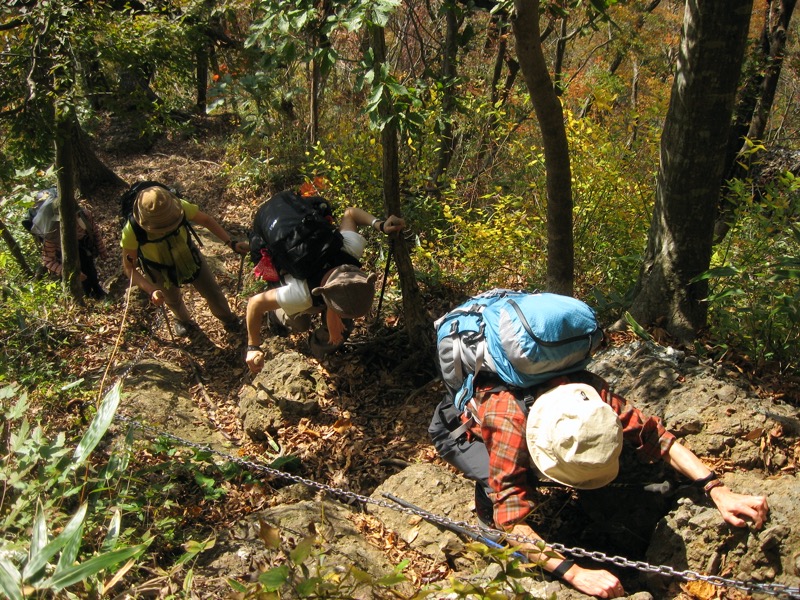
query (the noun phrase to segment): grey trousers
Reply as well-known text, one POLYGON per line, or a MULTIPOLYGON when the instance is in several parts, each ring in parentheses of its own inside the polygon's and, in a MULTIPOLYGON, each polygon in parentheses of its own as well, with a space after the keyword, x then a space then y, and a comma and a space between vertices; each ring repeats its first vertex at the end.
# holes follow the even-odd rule
MULTIPOLYGON (((231 310, 228 302, 209 267, 204 256, 200 253, 201 264, 198 276, 191 284, 205 300, 212 314, 223 323, 230 323, 236 320, 236 316, 231 310)), ((184 302, 180 287, 172 285, 168 288, 163 288, 163 278, 160 272, 153 270, 151 281, 162 287, 165 297, 166 304, 177 320, 184 323, 190 322, 192 318, 184 302)))

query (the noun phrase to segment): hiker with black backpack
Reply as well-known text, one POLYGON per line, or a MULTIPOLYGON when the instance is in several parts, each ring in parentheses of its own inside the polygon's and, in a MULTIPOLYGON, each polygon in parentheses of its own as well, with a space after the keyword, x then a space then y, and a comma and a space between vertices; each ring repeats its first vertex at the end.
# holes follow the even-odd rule
MULTIPOLYGON (((475 482, 475 510, 482 525, 531 539, 541 539, 528 522, 536 508, 536 489, 544 484, 557 484, 580 490, 597 490, 616 479, 623 445, 645 464, 661 461, 681 474, 713 501, 726 523, 743 528, 748 522, 760 530, 769 514, 766 497, 735 494, 693 452, 676 440, 657 417, 648 417, 611 390, 606 380, 584 369, 603 338, 591 308, 574 298, 552 294, 531 294, 506 290, 493 290, 468 301, 436 321, 439 365, 448 393, 436 409, 428 431, 439 454, 475 482)), ((605 598, 622 597, 625 592, 618 578, 606 570, 585 568, 546 546, 541 548, 512 541, 534 562, 541 562, 544 570, 585 593, 605 598)))
MULTIPOLYGON (((36 202, 23 220, 23 225, 35 238, 40 245, 43 266, 54 276, 60 279, 63 271, 60 224, 60 217, 56 204, 58 195, 56 187, 37 192, 35 196, 36 202)), ((96 299, 104 299, 107 294, 100 284, 95 261, 96 257, 107 258, 107 252, 101 233, 88 206, 81 204, 78 209, 76 221, 80 270, 80 279, 85 296, 96 299)))
POLYGON ((277 193, 261 206, 255 215, 250 242, 251 257, 256 265, 255 273, 271 283, 270 289, 249 298, 246 317, 248 338, 246 362, 252 373, 260 373, 264 363, 261 332, 264 315, 268 313, 272 324, 297 332, 310 330, 313 315, 324 312, 323 325, 311 334, 310 345, 317 358, 340 347, 348 333, 349 321, 363 316, 370 310, 374 296, 376 276, 362 271, 360 260, 367 241, 358 231, 358 227, 370 227, 387 235, 400 231, 406 226, 403 218, 392 215, 382 220, 355 206, 345 210, 338 228, 333 224, 330 205, 321 197, 304 197, 292 191, 277 193))
POLYGON ((236 333, 241 332, 241 319, 234 314, 198 246, 200 242, 191 224, 202 225, 233 251, 240 254, 247 254, 248 242, 234 240, 216 220, 200 210, 197 205, 180 198, 170 188, 155 182, 142 182, 131 187, 122 200, 124 222, 121 238, 123 270, 135 285, 144 291, 156 306, 167 305, 174 316, 173 329, 177 336, 187 336, 197 328, 183 300, 180 289, 182 285, 191 284, 206 301, 212 314, 223 323, 226 331, 236 333))

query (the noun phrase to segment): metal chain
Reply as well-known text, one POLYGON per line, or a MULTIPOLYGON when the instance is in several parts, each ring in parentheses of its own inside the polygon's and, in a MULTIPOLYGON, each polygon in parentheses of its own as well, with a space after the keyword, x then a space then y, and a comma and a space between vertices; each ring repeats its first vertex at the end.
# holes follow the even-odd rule
MULTIPOLYGON (((480 536, 495 534, 521 543, 541 546, 545 544, 554 550, 575 557, 587 558, 597 562, 613 564, 620 567, 628 567, 644 572, 689 581, 703 581, 716 586, 736 588, 750 592, 760 592, 775 596, 800 599, 800 588, 782 584, 749 582, 713 575, 706 575, 690 570, 679 570, 666 565, 652 565, 644 561, 633 561, 621 556, 611 556, 599 551, 591 551, 578 547, 571 547, 558 543, 546 543, 541 540, 485 528, 463 521, 455 521, 418 508, 405 507, 393 502, 369 497, 350 491, 338 488, 280 470, 260 463, 223 452, 206 445, 184 439, 121 415, 116 415, 115 420, 146 432, 153 438, 166 438, 182 446, 210 453, 253 471, 259 471, 269 475, 305 485, 310 488, 325 492, 343 500, 348 504, 355 502, 365 505, 372 505, 420 517, 447 528, 455 526, 472 532, 480 536)), ((119 382, 126 378, 141 359, 148 342, 141 347, 131 363, 118 378, 119 382)), ((154 331, 160 323, 162 314, 157 311, 150 330, 154 331)))
MULTIPOLYGON (((350 503, 354 501, 364 505, 368 504, 421 517, 431 522, 437 523, 446 528, 453 526, 471 531, 480 536, 485 536, 489 533, 495 533, 521 543, 540 545, 545 543, 541 540, 486 529, 464 521, 454 521, 424 510, 405 507, 393 502, 369 497, 363 495, 282 471, 257 462, 239 457, 214 449, 207 445, 189 441, 170 433, 161 431, 130 418, 118 415, 115 419, 148 433, 153 437, 165 438, 174 441, 180 445, 216 455, 253 471, 259 471, 272 476, 303 484, 311 488, 328 493, 350 503)), ((690 570, 680 570, 664 565, 652 565, 643 561, 633 561, 620 556, 610 556, 600 551, 589 551, 579 547, 571 547, 558 543, 547 543, 552 549, 576 557, 588 558, 597 562, 611 563, 617 566, 634 568, 640 571, 670 577, 675 577, 687 581, 704 581, 716 586, 736 588, 751 592, 761 592, 776 596, 800 599, 800 588, 774 583, 768 584, 744 581, 712 575, 706 575, 690 570)))

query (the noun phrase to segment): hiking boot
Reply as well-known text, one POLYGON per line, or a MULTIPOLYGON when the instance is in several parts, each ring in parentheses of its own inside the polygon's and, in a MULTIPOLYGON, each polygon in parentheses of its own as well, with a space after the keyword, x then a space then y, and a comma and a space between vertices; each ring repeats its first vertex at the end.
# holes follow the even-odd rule
POLYGON ((176 320, 173 323, 173 332, 176 337, 188 337, 197 329, 197 325, 192 321, 184 322, 176 320))
POLYGON ((495 528, 493 512, 494 512, 493 504, 482 484, 476 481, 475 486, 475 494, 474 499, 476 516, 481 526, 491 530, 495 528))
POLYGON ((343 342, 336 345, 329 344, 329 334, 326 326, 321 326, 310 332, 308 342, 312 356, 319 361, 322 361, 326 356, 335 352, 343 346, 343 342))
POLYGON ((224 326, 225 331, 230 334, 239 334, 243 332, 244 328, 244 323, 242 318, 237 317, 230 321, 225 323, 224 326))

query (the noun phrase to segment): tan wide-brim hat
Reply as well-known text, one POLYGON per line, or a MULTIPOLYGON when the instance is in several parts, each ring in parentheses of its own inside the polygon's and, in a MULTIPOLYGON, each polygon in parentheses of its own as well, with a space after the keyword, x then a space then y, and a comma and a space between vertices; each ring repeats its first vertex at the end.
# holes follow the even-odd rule
POLYGON ((160 237, 173 231, 183 222, 184 214, 182 205, 179 199, 163 187, 154 186, 145 189, 140 192, 134 204, 133 216, 136 221, 146 232, 154 237, 160 237))
POLYGON ((328 277, 324 285, 313 289, 312 294, 322 296, 327 306, 332 309, 343 318, 357 318, 366 315, 370 310, 374 298, 376 274, 367 274, 355 265, 344 265, 335 268, 328 277))
POLYGON ((526 434, 528 449, 535 466, 546 477, 558 483, 580 489, 595 489, 606 485, 615 479, 619 470, 619 457, 622 449, 623 431, 619 418, 612 408, 604 402, 594 388, 586 384, 563 384, 541 395, 534 403, 529 412, 526 428, 526 434))

